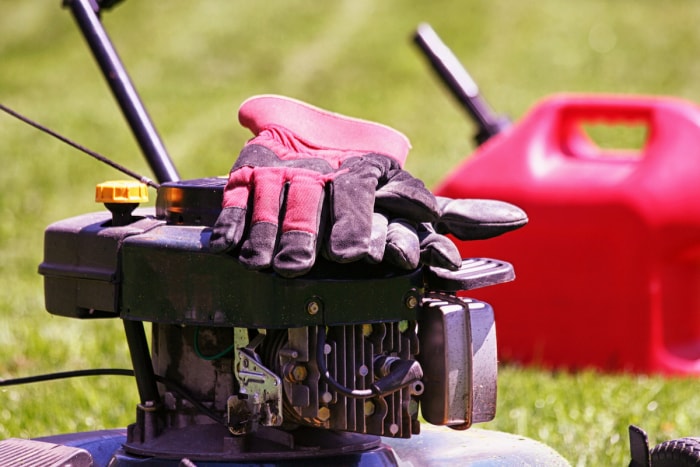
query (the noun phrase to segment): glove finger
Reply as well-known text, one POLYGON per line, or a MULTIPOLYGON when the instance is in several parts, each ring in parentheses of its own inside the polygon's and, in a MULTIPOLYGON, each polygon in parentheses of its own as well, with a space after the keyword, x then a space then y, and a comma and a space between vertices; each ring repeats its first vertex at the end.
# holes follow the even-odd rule
POLYGON ((251 224, 248 237, 243 243, 239 255, 239 261, 245 266, 250 269, 258 270, 267 268, 271 266, 278 230, 278 226, 266 223, 251 224))
POLYGON ((335 178, 332 182, 330 200, 331 221, 330 232, 326 246, 328 259, 341 263, 346 263, 365 258, 369 253, 373 219, 375 194, 379 178, 381 174, 376 166, 360 163, 335 178))
POLYGON ((404 269, 414 269, 418 266, 420 259, 420 244, 418 234, 413 224, 407 221, 399 219, 393 219, 388 222, 386 246, 385 250, 384 259, 389 263, 404 269))
POLYGON ((286 175, 284 170, 265 168, 260 170, 254 170, 251 179, 253 189, 253 210, 251 218, 251 225, 247 236, 241 248, 239 259, 242 264, 251 269, 261 269, 271 266, 277 240, 280 214, 283 198, 286 175))
POLYGON ((222 210, 212 230, 209 241, 209 248, 211 252, 218 253, 228 252, 234 249, 240 243, 246 224, 246 208, 229 207, 222 210))
POLYGON ((218 253, 231 251, 239 245, 243 237, 246 225, 247 208, 249 201, 251 181, 253 169, 249 167, 245 167, 238 169, 232 169, 223 196, 222 209, 212 230, 209 242, 210 251, 218 253))
POLYGON ((453 199, 442 197, 437 197, 437 201, 443 213, 435 224, 436 231, 445 234, 449 233, 461 240, 475 240, 491 238, 527 225, 528 219, 527 214, 518 207, 506 202, 487 199, 453 199))
POLYGON ((282 224, 282 232, 273 264, 275 271, 286 277, 295 277, 309 272, 316 260, 319 230, 321 226, 323 209, 325 177, 318 174, 308 173, 295 173, 288 186, 282 224))
POLYGON ((440 234, 435 232, 430 224, 424 223, 419 226, 418 231, 418 236, 420 240, 420 260, 422 264, 452 270, 456 270, 460 267, 462 260, 460 253, 454 243, 448 238, 440 234))
POLYGON ((408 219, 415 222, 432 222, 438 219, 440 212, 435 197, 425 186, 422 181, 414 177, 404 170, 394 169, 388 175, 387 182, 377 189, 376 198, 376 208, 385 212, 390 213, 391 217, 398 217, 408 219))

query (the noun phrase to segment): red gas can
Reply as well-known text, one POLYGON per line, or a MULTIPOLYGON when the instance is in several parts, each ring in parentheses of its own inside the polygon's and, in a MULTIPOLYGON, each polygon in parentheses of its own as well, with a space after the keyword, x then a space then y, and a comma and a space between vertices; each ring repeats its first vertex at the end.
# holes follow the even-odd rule
POLYGON ((518 205, 528 213, 530 224, 519 230, 493 239, 458 243, 464 257, 485 256, 513 262, 517 276, 514 282, 469 293, 494 305, 498 327, 500 359, 575 369, 592 366, 599 369, 672 374, 700 373, 700 108, 689 102, 670 98, 581 95, 558 95, 540 102, 515 126, 486 142, 434 190, 442 196, 500 199, 518 205), (646 128, 646 142, 635 150, 605 149, 595 144, 585 130, 587 124, 640 125, 646 128))

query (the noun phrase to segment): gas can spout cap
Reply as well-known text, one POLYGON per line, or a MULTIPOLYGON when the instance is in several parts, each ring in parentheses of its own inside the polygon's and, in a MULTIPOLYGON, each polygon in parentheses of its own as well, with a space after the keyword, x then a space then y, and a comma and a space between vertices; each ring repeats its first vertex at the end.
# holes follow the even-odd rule
POLYGON ((132 180, 115 180, 101 183, 96 185, 95 201, 104 204, 112 214, 112 226, 119 226, 128 225, 131 221, 131 212, 141 203, 148 201, 148 194, 147 185, 141 182, 132 180))

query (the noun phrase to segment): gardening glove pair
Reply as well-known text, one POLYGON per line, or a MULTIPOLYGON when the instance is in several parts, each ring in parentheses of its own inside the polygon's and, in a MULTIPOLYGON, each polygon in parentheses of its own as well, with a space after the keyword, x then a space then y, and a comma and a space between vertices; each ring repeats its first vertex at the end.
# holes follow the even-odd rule
POLYGON ((272 268, 282 276, 293 277, 307 273, 314 264, 319 250, 332 261, 344 263, 365 259, 377 262, 383 259, 386 228, 376 224, 375 207, 391 218, 399 217, 416 224, 438 220, 439 210, 435 198, 421 181, 401 169, 411 146, 408 139, 397 131, 382 125, 335 114, 292 99, 276 96, 264 95, 247 99, 239 110, 239 121, 255 135, 244 147, 232 168, 224 193, 222 209, 210 236, 210 250, 216 252, 234 252, 243 265, 252 269, 272 268))
POLYGON ((266 95, 250 98, 239 109, 239 121, 255 135, 244 147, 232 168, 225 188, 222 209, 210 236, 210 251, 235 253, 242 264, 251 269, 273 268, 280 276, 295 277, 310 272, 319 251, 332 262, 345 263, 361 260, 378 263, 383 261, 405 269, 413 269, 421 264, 455 270, 461 265, 461 257, 455 245, 444 234, 452 233, 461 240, 487 238, 524 225, 527 219, 524 213, 514 206, 497 201, 436 199, 424 185, 402 168, 411 145, 405 136, 389 127, 332 113, 289 98, 266 95))

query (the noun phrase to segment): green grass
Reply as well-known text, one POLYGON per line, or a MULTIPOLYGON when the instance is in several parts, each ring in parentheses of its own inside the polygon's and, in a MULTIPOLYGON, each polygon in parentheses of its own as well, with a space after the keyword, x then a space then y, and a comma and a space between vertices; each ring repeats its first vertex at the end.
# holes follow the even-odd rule
MULTIPOLYGON (((507 0, 448 2, 346 0, 342 2, 267 1, 263 2, 130 0, 104 16, 105 23, 183 178, 226 174, 247 134, 236 123, 236 108, 245 98, 258 93, 286 94, 349 115, 380 121, 406 133, 414 144, 407 168, 432 186, 473 150, 471 123, 434 78, 409 39, 419 22, 430 22, 471 71, 493 108, 516 119, 542 97, 562 91, 662 94, 700 101, 700 33, 700 4, 691 0, 660 2, 620 0, 514 2, 507 0)), ((0 115, 0 284, 0 378, 7 378, 78 368, 130 366, 119 321, 84 322, 49 315, 43 310, 42 281, 36 270, 42 258, 42 230, 53 221, 101 208, 92 203, 94 184, 120 175, 9 117, 0 115)), ((653 442, 700 433, 700 402, 695 378, 680 380, 630 375, 603 375, 592 372, 558 373, 505 365, 500 373, 498 416, 485 426, 525 435, 549 444, 575 465, 624 465, 629 461, 627 427, 632 422, 648 429, 653 442)), ((68 12, 60 8, 60 0, 25 2, 0 0, 0 101, 145 175, 149 171, 68 12)), ((136 400, 134 383, 124 378, 104 377, 27 385, 0 390, 0 437, 26 437, 125 425, 133 419, 136 400)))

